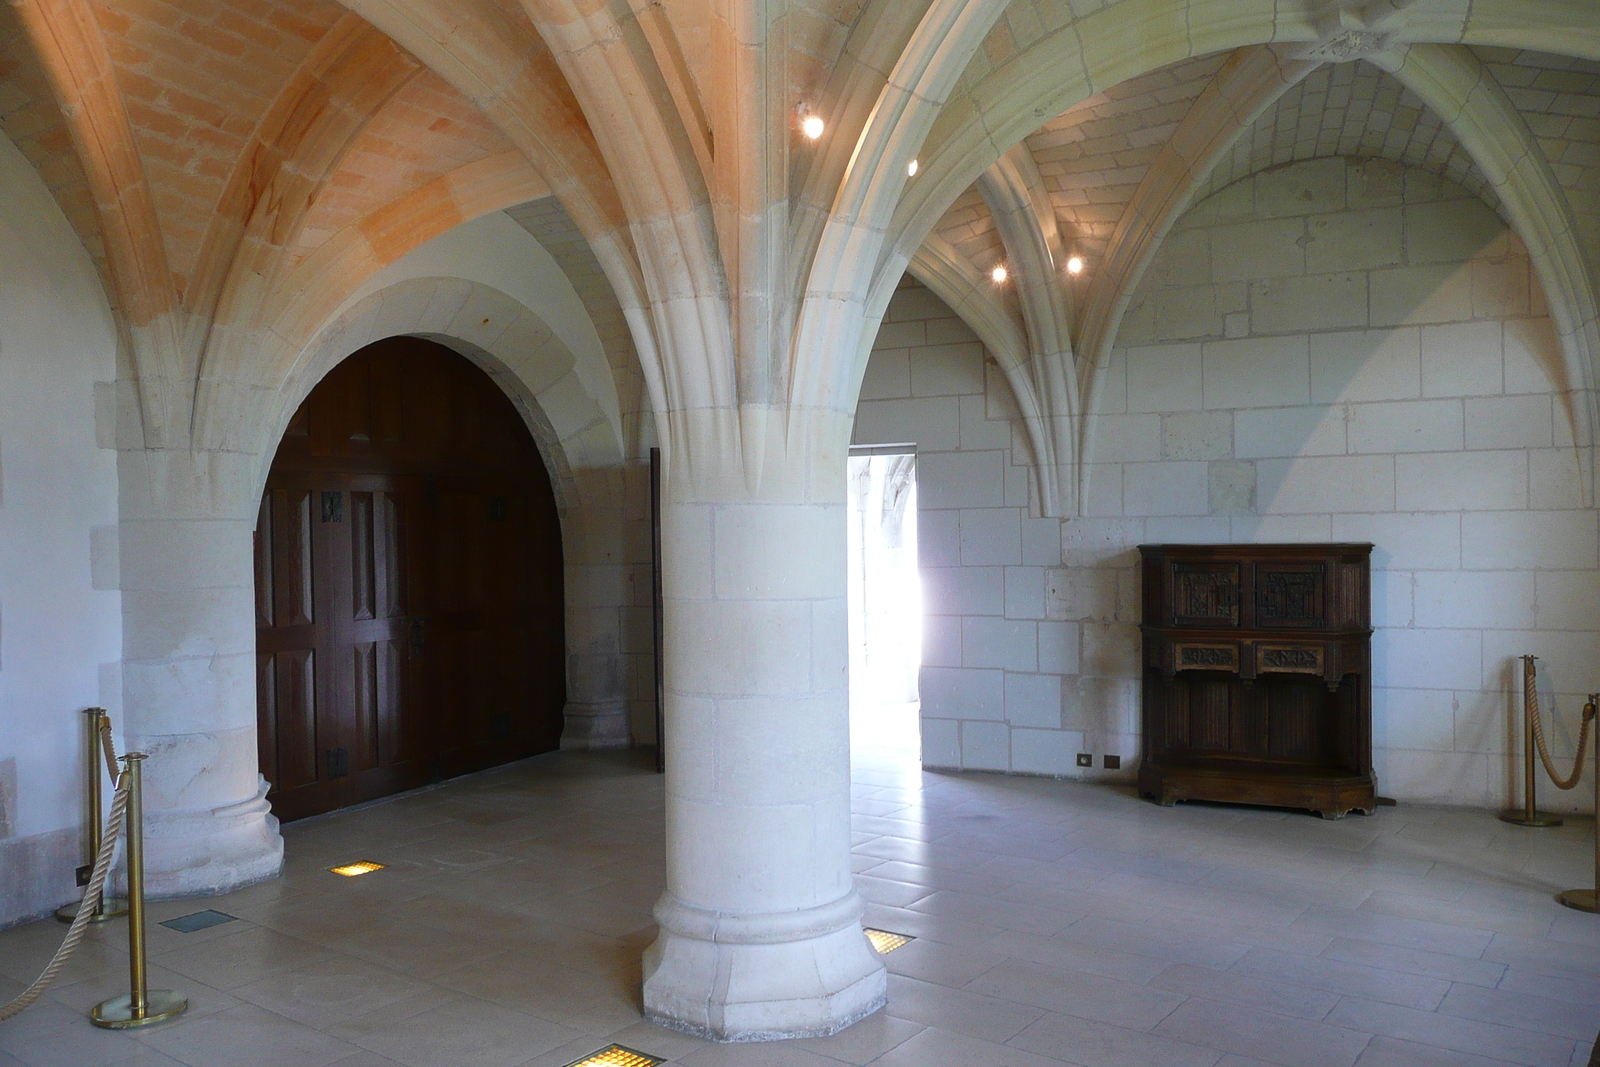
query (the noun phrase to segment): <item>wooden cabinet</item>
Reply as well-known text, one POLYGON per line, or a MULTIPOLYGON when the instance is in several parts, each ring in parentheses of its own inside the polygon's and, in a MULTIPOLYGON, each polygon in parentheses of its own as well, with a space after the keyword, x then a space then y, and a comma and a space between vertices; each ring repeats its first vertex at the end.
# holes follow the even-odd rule
POLYGON ((1143 545, 1142 680, 1143 758, 1139 773, 1139 792, 1166 805, 1179 800, 1227 801, 1309 809, 1335 819, 1354 809, 1370 814, 1375 804, 1370 718, 1370 543, 1246 545, 1143 545))

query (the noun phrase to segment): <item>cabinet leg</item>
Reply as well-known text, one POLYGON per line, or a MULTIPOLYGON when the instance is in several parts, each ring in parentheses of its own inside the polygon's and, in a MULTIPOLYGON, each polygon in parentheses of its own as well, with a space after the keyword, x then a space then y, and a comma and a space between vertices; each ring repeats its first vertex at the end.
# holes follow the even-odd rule
POLYGON ((1345 810, 1335 810, 1333 811, 1322 811, 1318 812, 1321 818, 1327 821, 1331 821, 1343 819, 1347 813, 1345 810))

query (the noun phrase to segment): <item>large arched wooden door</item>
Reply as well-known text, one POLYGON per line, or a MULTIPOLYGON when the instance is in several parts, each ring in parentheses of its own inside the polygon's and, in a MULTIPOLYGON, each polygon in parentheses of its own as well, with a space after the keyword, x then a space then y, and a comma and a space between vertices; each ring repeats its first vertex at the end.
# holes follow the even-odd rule
POLYGON ((394 338, 365 347, 342 363, 315 388, 289 424, 268 476, 256 536, 259 755, 276 815, 285 820, 300 818, 552 749, 558 744, 565 698, 562 562, 559 522, 549 479, 533 440, 511 402, 482 370, 442 346, 416 338, 394 338))

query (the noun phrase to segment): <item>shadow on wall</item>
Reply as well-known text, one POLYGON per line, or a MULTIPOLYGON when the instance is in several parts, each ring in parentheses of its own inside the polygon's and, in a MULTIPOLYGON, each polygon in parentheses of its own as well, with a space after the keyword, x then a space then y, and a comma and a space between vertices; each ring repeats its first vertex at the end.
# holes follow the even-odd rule
MULTIPOLYGON (((1172 516, 1192 515, 1178 539, 1374 540, 1374 622, 1387 633, 1375 645, 1374 741, 1426 798, 1485 804, 1520 776, 1520 684, 1514 656, 1529 650, 1544 656, 1545 707, 1556 707, 1555 747, 1571 753, 1574 695, 1594 685, 1595 633, 1577 592, 1595 585, 1595 518, 1587 508, 1585 442, 1576 440, 1573 387, 1527 252, 1517 235, 1471 192, 1425 172, 1385 161, 1333 158, 1285 165, 1230 185, 1195 205, 1175 227, 1125 320, 1126 411, 1161 413, 1160 465, 1123 463, 1122 515, 1149 515, 1150 540, 1174 533, 1172 516), (1197 460, 1200 482, 1174 469, 1197 460)), ((1126 415, 1096 418, 1101 451, 1127 448, 1107 434, 1126 415)))

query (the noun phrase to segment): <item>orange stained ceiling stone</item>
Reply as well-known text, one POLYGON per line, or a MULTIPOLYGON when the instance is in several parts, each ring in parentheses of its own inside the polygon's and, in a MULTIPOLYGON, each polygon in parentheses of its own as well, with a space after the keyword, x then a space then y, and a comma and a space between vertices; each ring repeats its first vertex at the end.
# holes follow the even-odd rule
POLYGON ((91 188, 46 76, 36 58, 10 4, 0 5, 0 129, 32 164, 84 244, 100 274, 109 299, 115 302, 115 290, 111 283, 103 238, 91 188))
POLYGON ((298 237, 296 260, 336 232, 445 173, 472 162, 513 149, 511 144, 479 110, 435 73, 423 70, 385 105, 358 136, 320 192, 298 237))
POLYGON ((186 287, 211 217, 245 146, 284 84, 345 9, 329 0, 184 0, 180 5, 153 0, 98 0, 93 8, 121 90, 162 231, 168 259, 179 293, 186 287))

